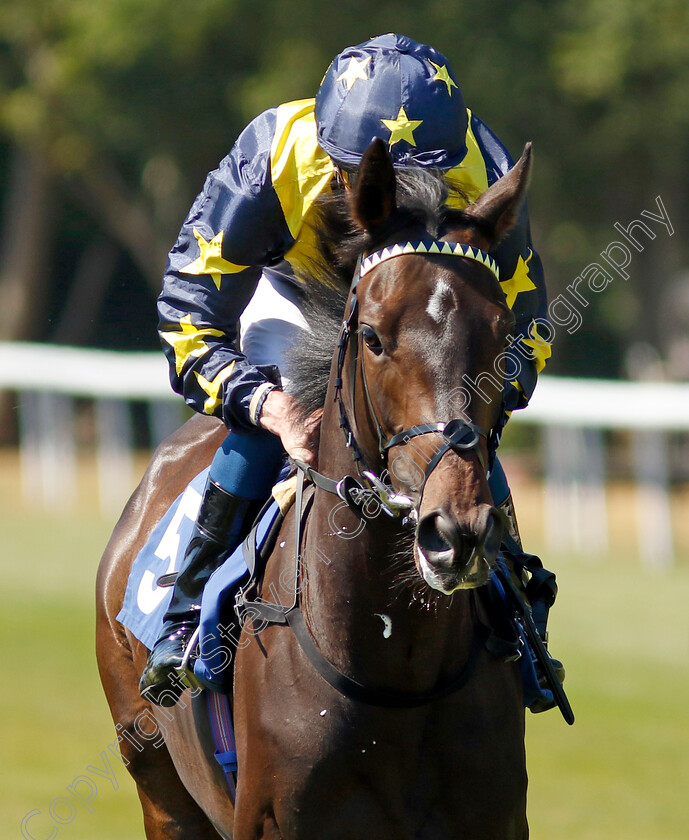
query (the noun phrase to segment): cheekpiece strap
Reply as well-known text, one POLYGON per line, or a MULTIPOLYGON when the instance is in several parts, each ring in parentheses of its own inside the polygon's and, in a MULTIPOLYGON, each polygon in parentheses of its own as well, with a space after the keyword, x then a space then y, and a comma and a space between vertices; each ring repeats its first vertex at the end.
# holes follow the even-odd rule
POLYGON ((419 241, 409 241, 405 243, 398 243, 386 247, 369 255, 362 260, 358 277, 363 277, 382 262, 386 261, 394 257, 411 254, 454 256, 470 259, 480 263, 486 267, 499 279, 499 269, 496 261, 487 253, 479 249, 466 244, 436 240, 423 240, 419 241))

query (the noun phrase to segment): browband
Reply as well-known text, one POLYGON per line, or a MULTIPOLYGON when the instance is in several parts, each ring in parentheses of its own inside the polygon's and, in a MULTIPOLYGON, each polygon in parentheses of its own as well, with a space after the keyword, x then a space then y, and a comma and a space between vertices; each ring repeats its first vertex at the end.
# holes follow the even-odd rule
POLYGON ((477 248, 460 243, 448 242, 437 240, 424 240, 420 241, 409 241, 405 244, 399 243, 386 247, 363 258, 358 276, 362 277, 382 262, 398 256, 410 254, 443 255, 462 257, 476 261, 487 267, 499 279, 499 269, 495 260, 487 253, 477 248))

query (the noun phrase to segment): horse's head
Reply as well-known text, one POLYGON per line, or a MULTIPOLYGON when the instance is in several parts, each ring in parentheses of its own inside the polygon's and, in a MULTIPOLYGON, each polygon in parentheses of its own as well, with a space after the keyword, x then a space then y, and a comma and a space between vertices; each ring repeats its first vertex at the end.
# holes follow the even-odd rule
POLYGON ((396 175, 383 141, 374 141, 362 161, 350 200, 354 222, 369 234, 371 244, 364 259, 355 291, 356 303, 347 358, 342 366, 345 398, 353 432, 366 464, 375 471, 386 461, 393 490, 411 499, 417 512, 414 552, 417 569, 431 588, 447 593, 484 584, 499 547, 502 525, 489 490, 486 468, 488 461, 487 435, 498 423, 502 409, 502 380, 500 361, 515 323, 488 252, 513 222, 526 189, 530 160, 529 146, 516 166, 464 211, 443 208, 429 229, 428 220, 396 207, 396 175))

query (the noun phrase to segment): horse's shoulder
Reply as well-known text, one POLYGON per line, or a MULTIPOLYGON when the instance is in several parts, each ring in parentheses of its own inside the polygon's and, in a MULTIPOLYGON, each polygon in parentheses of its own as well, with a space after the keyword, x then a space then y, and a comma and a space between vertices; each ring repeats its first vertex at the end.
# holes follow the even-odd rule
POLYGON ((208 465, 227 434, 227 429, 218 418, 195 414, 183 425, 157 446, 136 492, 141 491, 152 501, 161 494, 167 497, 172 492, 176 491, 174 498, 182 491, 192 478, 208 465))

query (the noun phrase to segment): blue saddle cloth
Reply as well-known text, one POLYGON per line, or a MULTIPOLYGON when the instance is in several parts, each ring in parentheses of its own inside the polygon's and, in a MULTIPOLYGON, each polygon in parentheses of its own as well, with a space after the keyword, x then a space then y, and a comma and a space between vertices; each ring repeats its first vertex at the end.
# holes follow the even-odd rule
MULTIPOLYGON (((194 674, 205 686, 215 691, 230 692, 232 687, 233 663, 239 641, 240 631, 238 619, 234 610, 235 596, 240 586, 249 575, 244 552, 244 545, 240 545, 211 576, 204 590, 202 601, 198 655, 194 663, 194 674)), ((263 514, 254 535, 256 548, 261 549, 267 534, 279 513, 279 506, 274 500, 263 514)))
MULTIPOLYGON (((150 651, 161 633, 165 613, 172 597, 173 587, 158 585, 159 577, 178 571, 193 531, 208 473, 208 468, 195 478, 173 503, 154 530, 134 561, 127 584, 123 605, 117 617, 118 622, 126 626, 150 651)), ((233 608, 235 593, 248 571, 241 544, 211 576, 204 590, 200 617, 199 656, 194 665, 195 676, 207 687, 217 691, 227 691, 231 686, 232 666, 239 636, 239 628, 233 608)), ((277 503, 273 502, 265 512, 256 533, 257 546, 261 545, 279 510, 277 503)))
POLYGON ((122 607, 116 619, 125 626, 150 650, 157 639, 163 624, 163 618, 171 599, 173 586, 162 587, 158 583, 160 576, 178 571, 193 530, 198 513, 208 473, 208 468, 194 478, 184 491, 173 503, 154 530, 132 565, 122 607))
MULTIPOLYGON (((122 608, 116 617, 150 650, 161 632, 164 615, 172 596, 173 588, 160 586, 157 579, 178 570, 193 530, 208 472, 207 468, 195 477, 166 513, 135 560, 131 570, 122 608)), ((249 574, 241 544, 211 576, 203 592, 200 625, 199 654, 194 664, 194 675, 209 689, 220 692, 230 692, 234 659, 239 638, 239 625, 233 608, 236 591, 249 574)), ((522 654, 519 660, 524 688, 524 704, 529 708, 542 701, 553 702, 552 692, 539 686, 535 655, 520 624, 515 620, 522 654)), ((277 503, 272 503, 265 512, 256 533, 256 545, 260 548, 279 511, 277 503)), ((490 585, 496 588, 507 610, 507 600, 500 581, 493 574, 490 585)))

